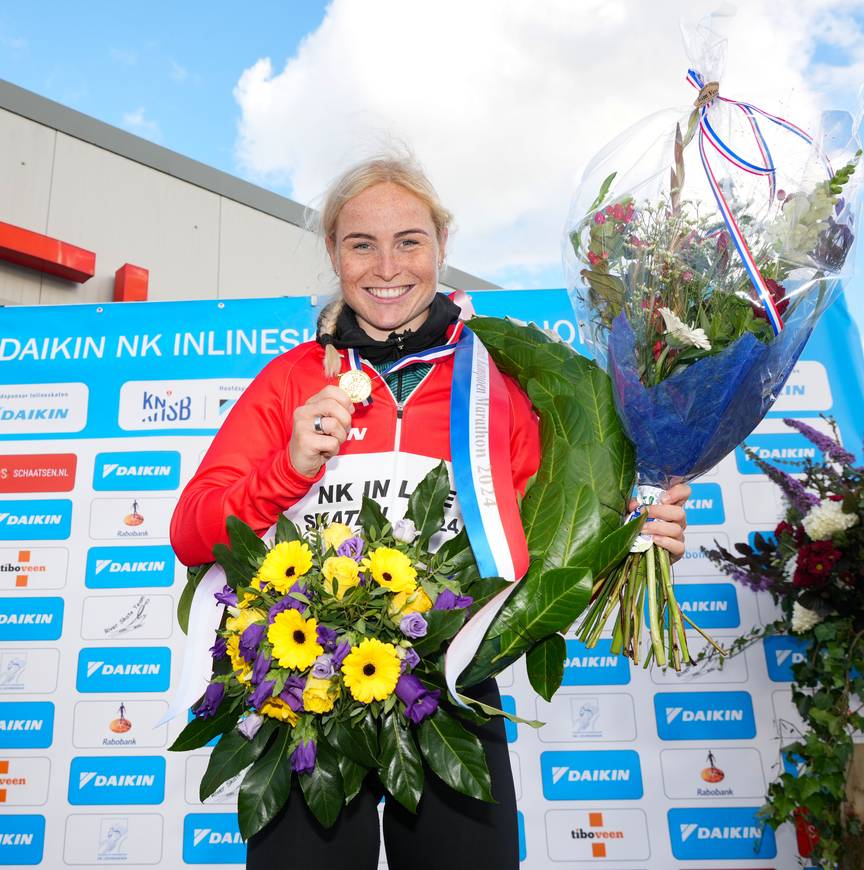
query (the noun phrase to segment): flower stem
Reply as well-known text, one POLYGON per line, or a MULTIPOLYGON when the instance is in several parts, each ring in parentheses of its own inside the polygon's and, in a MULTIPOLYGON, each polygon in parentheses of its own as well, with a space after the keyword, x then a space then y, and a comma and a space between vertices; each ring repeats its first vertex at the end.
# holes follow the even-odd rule
POLYGON ((658 664, 663 667, 666 663, 666 657, 663 643, 662 630, 658 608, 658 585, 655 567, 654 544, 644 554, 647 576, 649 623, 649 629, 654 656, 658 664))

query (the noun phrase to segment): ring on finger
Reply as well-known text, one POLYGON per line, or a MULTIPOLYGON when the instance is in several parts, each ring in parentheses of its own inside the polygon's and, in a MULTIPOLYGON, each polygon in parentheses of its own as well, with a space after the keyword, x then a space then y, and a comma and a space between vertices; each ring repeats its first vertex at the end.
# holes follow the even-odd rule
POLYGON ((326 434, 323 428, 322 423, 322 415, 318 414, 314 418, 313 423, 313 427, 314 431, 318 434, 326 434))

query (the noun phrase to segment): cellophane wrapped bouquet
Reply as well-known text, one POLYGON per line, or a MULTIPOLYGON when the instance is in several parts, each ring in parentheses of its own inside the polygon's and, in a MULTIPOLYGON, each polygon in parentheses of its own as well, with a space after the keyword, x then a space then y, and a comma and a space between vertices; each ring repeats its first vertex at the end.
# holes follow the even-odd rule
MULTIPOLYGON (((860 150, 858 132, 848 113, 825 113, 816 136, 747 102, 727 98, 719 85, 726 43, 704 26, 684 34, 691 66, 686 79, 696 99, 692 109, 660 111, 625 131, 590 161, 575 194, 563 244, 568 291, 587 344, 610 375, 621 421, 636 450, 639 503, 648 505, 672 484, 691 480, 714 466, 756 427, 776 398, 818 320, 836 296, 851 260, 860 150)), ((643 537, 622 565, 595 585, 593 602, 580 626, 580 639, 593 646, 616 609, 613 649, 639 660, 644 607, 651 639, 644 660, 678 667, 690 658, 682 613, 675 599, 668 554, 643 537)))
POLYGON ((390 524, 375 502, 365 497, 357 531, 337 522, 301 533, 285 516, 279 519, 273 540, 265 542, 237 518, 227 520, 231 546, 217 545, 213 551, 228 580, 218 599, 226 605, 226 617, 212 647, 214 674, 190 721, 170 749, 197 749, 218 736, 199 789, 202 802, 229 780, 239 781, 238 825, 245 839, 263 828, 289 799, 294 775, 309 808, 323 826, 333 825, 343 805, 356 797, 368 772, 373 769, 391 795, 413 812, 423 791, 424 765, 456 790, 482 800, 493 800, 484 752, 478 739, 443 708, 443 646, 494 590, 481 587, 467 594, 478 577, 464 534, 430 554, 429 540, 442 524, 451 484, 443 462, 425 478, 410 497, 405 519, 390 524))

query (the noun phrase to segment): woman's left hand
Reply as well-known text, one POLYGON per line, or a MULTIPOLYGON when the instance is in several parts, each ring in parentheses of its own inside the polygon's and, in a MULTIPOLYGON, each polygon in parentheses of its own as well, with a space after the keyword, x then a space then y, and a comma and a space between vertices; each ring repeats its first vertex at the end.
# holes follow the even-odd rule
MULTIPOLYGON (((691 487, 687 484, 677 484, 665 492, 661 499, 661 503, 648 506, 647 513, 652 522, 643 526, 643 534, 652 537, 655 544, 669 551, 673 564, 683 556, 685 549, 684 533, 687 524, 684 506, 691 495, 691 487)), ((635 499, 630 501, 629 510, 635 510, 637 503, 635 499)))

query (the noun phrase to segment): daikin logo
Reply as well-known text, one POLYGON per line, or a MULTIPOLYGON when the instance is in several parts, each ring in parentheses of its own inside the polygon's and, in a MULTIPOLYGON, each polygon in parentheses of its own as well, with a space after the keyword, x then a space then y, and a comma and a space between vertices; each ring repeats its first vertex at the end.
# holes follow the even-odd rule
POLYGON ((165 772, 165 759, 160 756, 132 756, 128 757, 78 757, 73 759, 71 764, 68 794, 69 803, 75 805, 136 804, 158 804, 164 800, 165 772))
MULTIPOLYGON (((737 628, 740 624, 740 615, 735 585, 730 583, 689 583, 676 585, 676 596, 682 611, 705 629, 728 628, 737 628)), ((648 606, 646 601, 646 620, 648 606)))
POLYGON ((641 798, 643 793, 641 770, 638 753, 631 750, 602 751, 545 752, 541 754, 541 768, 544 796, 549 800, 615 799, 631 800, 641 798))
POLYGON ((744 807, 724 808, 713 808, 707 809, 669 809, 667 818, 673 854, 679 860, 769 859, 776 856, 776 847, 773 830, 760 825, 756 816, 757 808, 744 807))
MULTIPOLYGON (((747 440, 746 445, 755 452, 758 458, 779 467, 783 470, 793 472, 799 469, 797 464, 807 460, 820 464, 823 458, 821 451, 800 433, 782 433, 778 434, 751 435, 747 440)), ((742 447, 737 447, 736 452, 736 462, 739 472, 743 474, 765 474, 756 462, 749 458, 742 447)))
POLYGON ((654 699, 655 713, 659 738, 664 740, 717 739, 747 739, 757 736, 751 698, 747 692, 694 692, 690 693, 657 693, 654 699))
POLYGON ((98 491, 149 490, 166 490, 175 489, 179 486, 180 470, 180 454, 176 451, 140 451, 138 452, 114 452, 97 454, 94 467, 93 488, 98 491))
POLYGON ((41 864, 43 855, 45 828, 45 817, 41 815, 12 815, 2 814, 0 818, 0 865, 9 866, 31 866, 41 864))
POLYGON ((719 525, 725 522, 725 513, 722 492, 720 485, 716 483, 692 484, 691 498, 686 503, 688 525, 719 525))
POLYGON ((125 647, 121 648, 82 648, 79 654, 76 685, 79 692, 108 692, 124 694, 128 692, 157 692, 167 690, 169 686, 171 653, 168 647, 125 647))
POLYGON ((38 702, 0 702, 0 748, 8 749, 47 748, 53 744, 54 703, 42 701, 38 702))
POLYGON ((0 598, 0 641, 30 641, 57 640, 61 636, 64 610, 64 600, 59 597, 29 597, 25 598, 0 598))
POLYGON ((611 640, 599 640, 595 648, 589 649, 582 643, 575 640, 566 640, 567 657, 564 663, 564 676, 561 685, 624 685, 630 682, 630 670, 628 662, 623 656, 611 654, 611 640))
POLYGON ((235 813, 194 813, 186 816, 184 820, 183 849, 183 859, 186 864, 195 864, 210 865, 228 863, 244 864, 246 859, 246 846, 240 833, 235 813))
POLYGON ((85 585, 89 588, 167 587, 173 585, 175 569, 175 557, 170 547, 165 545, 135 547, 93 547, 88 552, 85 579, 85 585))
POLYGON ((771 636, 763 640, 767 671, 770 679, 775 682, 790 682, 794 679, 793 666, 806 660, 809 644, 797 638, 786 636, 771 636))
POLYGON ((61 540, 70 537, 72 502, 67 499, 53 500, 14 500, 0 501, 0 540, 61 540))

